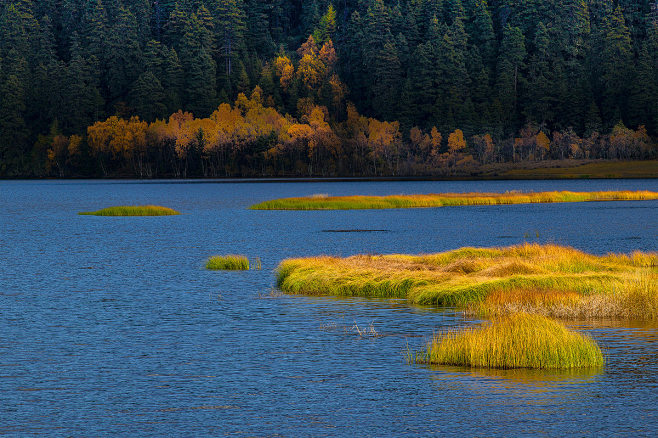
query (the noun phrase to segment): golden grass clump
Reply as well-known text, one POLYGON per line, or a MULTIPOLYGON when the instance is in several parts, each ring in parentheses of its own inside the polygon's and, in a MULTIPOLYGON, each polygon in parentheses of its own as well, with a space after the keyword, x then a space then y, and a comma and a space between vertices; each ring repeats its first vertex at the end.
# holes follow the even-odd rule
POLYGON ((563 191, 522 193, 517 191, 504 193, 457 193, 378 196, 319 196, 315 195, 306 197, 286 198, 267 201, 253 205, 249 208, 256 210, 331 210, 376 209, 423 208, 451 206, 550 203, 600 201, 645 200, 658 200, 658 192, 646 191, 619 191, 577 192, 563 191))
POLYGON ((80 212, 79 215, 111 216, 160 216, 179 215, 179 212, 170 208, 152 205, 146 205, 144 206, 118 206, 105 208, 97 211, 89 212, 80 212))
POLYGON ((206 269, 213 270, 249 270, 250 268, 249 262, 248 258, 242 255, 225 255, 223 256, 214 256, 209 258, 206 263, 206 269))
POLYGON ((633 318, 658 318, 658 253, 609 254, 604 256, 591 255, 569 247, 554 245, 525 244, 501 248, 465 248, 436 254, 416 255, 360 255, 344 258, 326 256, 284 260, 279 266, 277 273, 277 286, 285 292, 295 294, 404 298, 418 304, 460 307, 469 313, 491 316, 523 311, 561 317, 596 317, 619 316, 633 318))
POLYGON ((561 324, 542 316, 520 313, 501 318, 474 328, 466 329, 456 332, 448 332, 437 335, 428 343, 425 351, 416 355, 416 362, 422 363, 504 369, 521 368, 550 369, 565 369, 591 367, 600 367, 605 364, 603 354, 595 342, 587 336, 571 331, 561 324))

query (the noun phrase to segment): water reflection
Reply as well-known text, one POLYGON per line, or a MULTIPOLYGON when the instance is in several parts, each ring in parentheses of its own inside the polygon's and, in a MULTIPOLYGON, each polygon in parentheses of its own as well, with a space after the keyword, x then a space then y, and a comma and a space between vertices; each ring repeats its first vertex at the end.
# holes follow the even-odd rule
POLYGON ((517 389, 539 391, 543 389, 554 389, 575 384, 582 384, 593 380, 604 372, 604 367, 577 368, 571 369, 554 369, 548 370, 521 368, 513 369, 490 369, 435 365, 431 365, 427 368, 436 373, 432 375, 432 379, 451 381, 455 379, 459 381, 466 381, 471 380, 488 382, 488 385, 510 390, 517 389))

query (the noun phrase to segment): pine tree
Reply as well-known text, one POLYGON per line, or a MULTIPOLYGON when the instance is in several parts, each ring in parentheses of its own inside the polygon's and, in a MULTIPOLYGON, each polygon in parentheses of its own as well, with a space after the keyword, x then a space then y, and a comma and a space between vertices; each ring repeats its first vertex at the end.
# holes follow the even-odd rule
POLYGON ((185 74, 185 95, 184 108, 200 117, 206 117, 216 106, 216 63, 212 58, 208 49, 204 44, 207 39, 207 30, 194 13, 190 18, 186 30, 181 49, 181 61, 185 74))
POLYGON ((481 58, 484 64, 492 68, 495 58, 495 36, 493 28, 493 24, 491 14, 486 0, 475 0, 472 19, 465 25, 471 42, 474 46, 478 48, 481 58))
POLYGON ((318 46, 322 46, 326 41, 332 38, 334 33, 336 29, 336 12, 331 3, 330 3, 325 14, 321 17, 317 26, 313 33, 313 36, 318 46))
POLYGON ((130 88, 139 75, 142 69, 142 54, 139 42, 139 36, 137 22, 133 14, 125 8, 121 7, 117 13, 116 22, 109 34, 105 47, 105 57, 107 64, 107 69, 105 81, 108 85, 109 96, 110 102, 125 98, 130 88))
POLYGON ((246 43, 249 50, 255 52, 266 59, 274 55, 275 45, 270 30, 270 17, 274 6, 272 0, 245 0, 245 10, 247 14, 246 21, 246 43))
POLYGON ((222 61, 224 74, 228 77, 233 73, 233 65, 237 58, 237 55, 244 45, 244 33, 246 29, 246 17, 242 0, 218 0, 213 11, 216 20, 215 25, 216 36, 221 54, 219 59, 222 61))
POLYGON ((633 53, 632 53, 630 32, 626 24, 621 8, 617 7, 612 15, 604 21, 604 48, 602 56, 602 74, 601 78, 604 91, 604 123, 611 127, 617 123, 626 109, 628 90, 628 80, 629 72, 632 66, 633 53))
POLYGON ((524 38, 520 28, 514 27, 508 25, 505 29, 499 52, 497 70, 497 76, 496 85, 498 97, 501 104, 504 118, 513 123, 517 120, 518 116, 519 90, 521 83, 523 82, 522 71, 526 54, 524 38))
POLYGON ((163 78, 161 82, 165 92, 165 96, 164 103, 167 109, 167 113, 171 114, 182 108, 183 104, 182 100, 184 81, 184 75, 183 68, 175 49, 171 48, 170 50, 164 50, 166 56, 163 62, 163 78))
POLYGON ((388 120, 392 120, 397 118, 399 114, 399 86, 402 80, 401 65, 396 46, 390 37, 382 49, 378 51, 372 70, 374 85, 373 89, 374 95, 374 109, 377 116, 388 120))
POLYGON ((167 113, 167 109, 165 105, 165 97, 164 90, 160 82, 152 72, 148 71, 141 75, 133 85, 130 92, 130 104, 134 109, 136 114, 143 120, 151 122, 158 118, 166 117, 167 113))
POLYGON ((107 36, 107 15, 105 9, 101 0, 89 0, 85 7, 82 19, 82 25, 81 42, 80 46, 83 51, 83 56, 87 57, 94 56, 101 64, 101 68, 104 67, 105 55, 105 43, 107 36))
POLYGON ((86 58, 82 56, 82 50, 74 34, 71 51, 72 57, 68 65, 65 81, 65 89, 63 111, 61 115, 61 126, 64 132, 79 133, 84 133, 87 126, 100 119, 103 114, 102 109, 105 103, 99 91, 100 79, 100 72, 98 60, 93 56, 86 58))
POLYGON ((538 123, 543 126, 546 122, 553 122, 555 118, 556 103, 555 99, 554 78, 552 72, 550 47, 551 43, 549 32, 544 24, 540 21, 535 37, 534 45, 535 51, 528 63, 528 82, 526 98, 523 104, 525 117, 529 121, 538 123))
POLYGON ((24 86, 16 75, 9 75, 0 87, 0 132, 3 132, 0 136, 0 175, 21 175, 24 169, 28 146, 29 133, 24 118, 26 107, 24 86))

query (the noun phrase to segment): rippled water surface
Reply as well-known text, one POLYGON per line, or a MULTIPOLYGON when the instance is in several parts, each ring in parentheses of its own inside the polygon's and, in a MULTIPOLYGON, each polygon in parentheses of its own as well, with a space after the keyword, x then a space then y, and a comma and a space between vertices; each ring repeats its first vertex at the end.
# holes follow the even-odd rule
POLYGON ((552 436, 655 435, 658 425, 658 325, 639 321, 571 322, 572 326, 590 333, 604 347, 608 362, 604 369, 564 373, 522 370, 496 371, 405 365, 405 349, 418 349, 434 331, 474 323, 449 310, 415 307, 400 301, 281 296, 274 291, 274 267, 286 257, 327 254, 439 252, 464 246, 503 246, 527 241, 566 244, 597 254, 658 249, 658 201, 437 208, 433 209, 305 212, 249 211, 248 205, 272 198, 326 193, 334 195, 526 190, 658 190, 658 180, 605 181, 386 182, 312 183, 241 183, 94 181, 54 182, 0 182, 0 434, 64 436, 195 436, 224 435, 253 436, 548 435, 552 436), (158 204, 181 210, 181 216, 128 218, 77 216, 77 212, 128 204, 158 204), (262 259, 263 270, 244 272, 207 272, 202 266, 209 255, 237 252, 262 259), (362 233, 326 232, 357 229, 382 230, 362 233))

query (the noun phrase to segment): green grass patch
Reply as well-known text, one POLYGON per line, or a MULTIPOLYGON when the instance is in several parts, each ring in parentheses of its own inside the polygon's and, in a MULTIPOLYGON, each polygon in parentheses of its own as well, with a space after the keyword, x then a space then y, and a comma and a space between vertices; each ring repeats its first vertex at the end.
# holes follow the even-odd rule
POLYGON ((170 208, 152 205, 146 205, 144 206, 118 206, 105 208, 97 211, 89 212, 80 212, 79 215, 110 216, 162 216, 179 215, 179 212, 170 208))
POLYGON ((591 255, 572 248, 555 245, 525 244, 502 248, 464 248, 443 253, 419 255, 360 255, 344 258, 326 256, 283 260, 277 270, 277 285, 283 292, 295 294, 374 297, 381 298, 404 298, 416 304, 444 306, 455 306, 473 314, 492 316, 522 311, 562 317, 598 317, 619 316, 646 319, 658 319, 658 253, 611 254, 604 256, 591 255))
POLYGON ((248 258, 242 255, 225 255, 221 256, 214 256, 209 258, 206 263, 205 268, 211 270, 249 270, 250 266, 248 258))
POLYGON ((427 208, 436 207, 477 205, 490 205, 575 202, 604 201, 658 200, 658 192, 644 191, 618 191, 582 192, 556 191, 554 192, 538 192, 520 193, 516 192, 500 193, 459 193, 376 196, 346 196, 342 197, 316 196, 276 199, 253 205, 249 208, 256 210, 338 210, 371 209, 427 208))
POLYGON ((604 161, 569 167, 567 166, 561 167, 526 169, 513 169, 503 173, 502 176, 514 178, 543 179, 606 178, 654 178, 658 177, 658 161, 654 160, 648 160, 644 161, 604 161))
POLYGON ((562 324, 542 316, 520 313, 494 320, 477 327, 454 332, 447 332, 436 335, 427 345, 426 350, 416 354, 415 361, 420 363, 506 369, 519 368, 548 369, 565 369, 591 367, 600 367, 604 365, 604 357, 598 345, 589 337, 570 330, 562 324))

